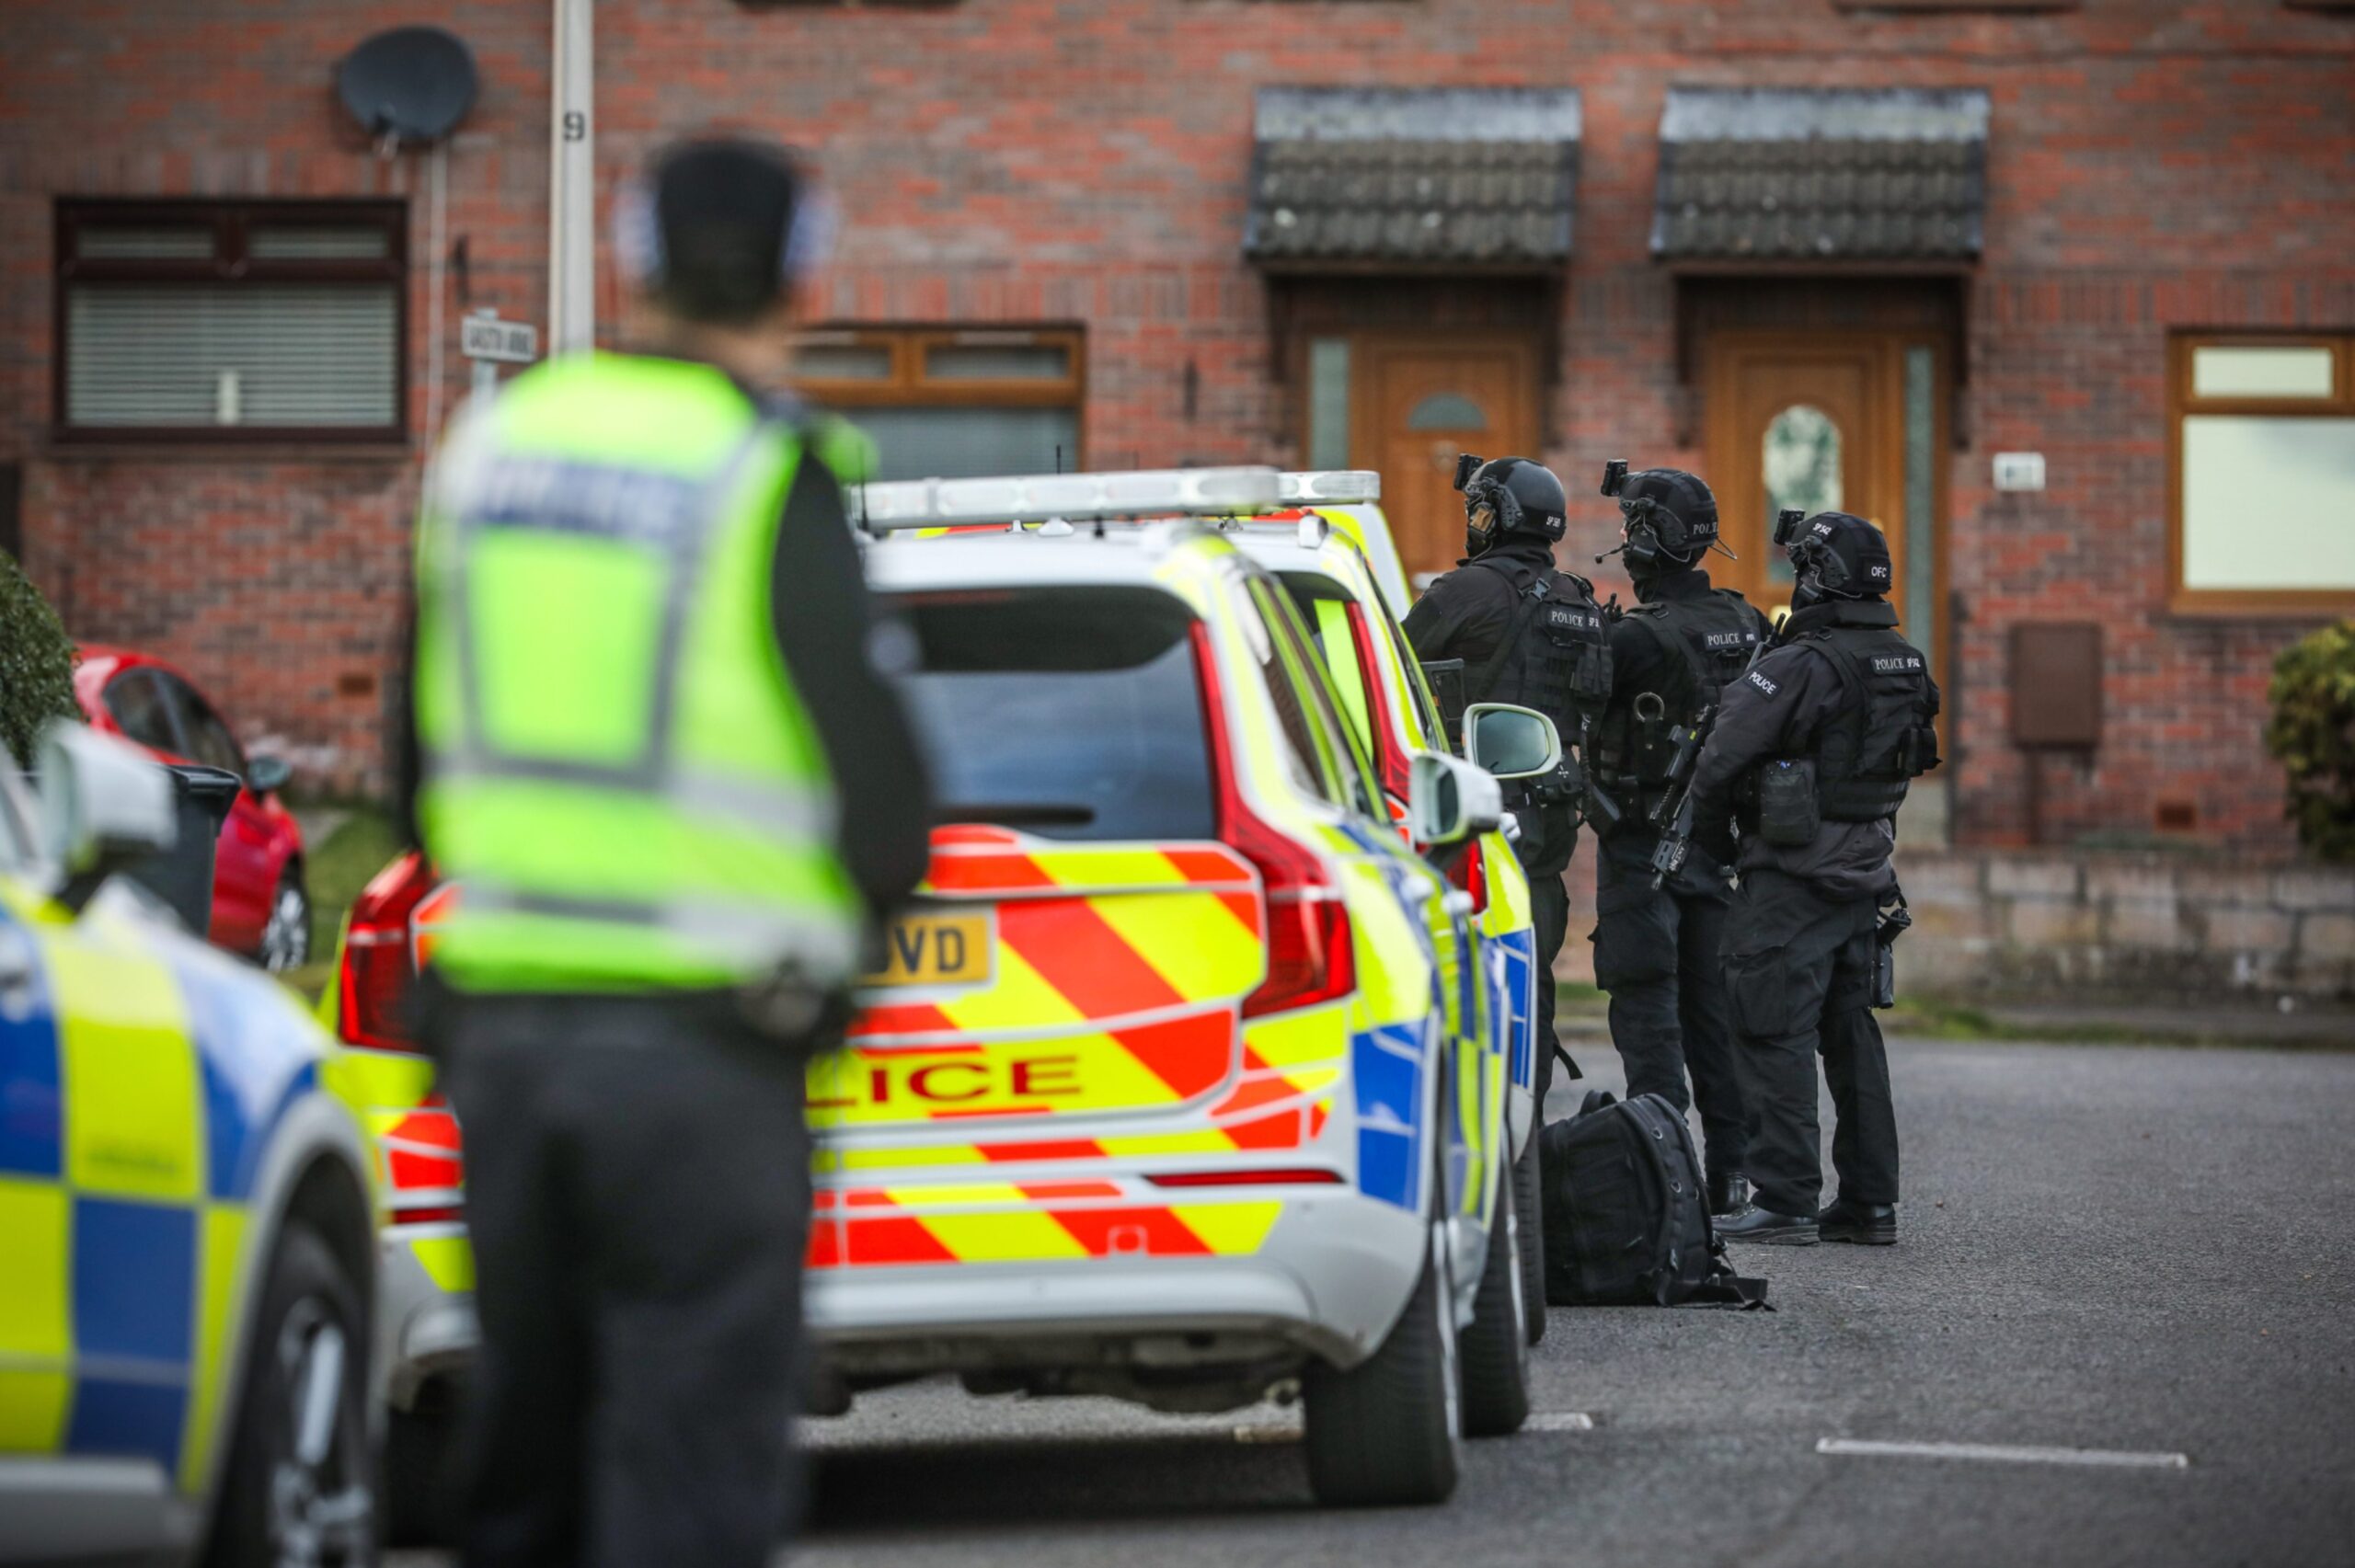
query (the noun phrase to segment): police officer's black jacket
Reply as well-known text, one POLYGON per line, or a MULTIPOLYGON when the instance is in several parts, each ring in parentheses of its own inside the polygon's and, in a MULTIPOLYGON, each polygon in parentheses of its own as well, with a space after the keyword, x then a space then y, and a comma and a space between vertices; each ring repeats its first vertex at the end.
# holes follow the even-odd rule
MULTIPOLYGON (((1421 661, 1460 658, 1466 666, 1466 702, 1508 701, 1536 709, 1553 720, 1567 744, 1575 744, 1580 734, 1580 713, 1594 711, 1609 689, 1609 655, 1602 618, 1586 580, 1557 569, 1546 541, 1531 535, 1507 535, 1489 551, 1440 578, 1411 609, 1403 625, 1421 661)), ((1532 875, 1554 875, 1566 867, 1573 850, 1575 827, 1569 795, 1559 779, 1507 791, 1523 824, 1516 853, 1532 875)))
MULTIPOLYGON (((1912 668, 1899 673, 1918 683, 1914 719, 1924 727, 1936 712, 1940 695, 1919 654, 1897 636, 1894 607, 1877 601, 1834 601, 1796 612, 1783 624, 1778 643, 1745 677, 1727 687, 1714 730, 1694 768, 1696 837, 1704 841, 1726 834, 1740 784, 1773 759, 1821 756, 1828 735, 1872 695, 1858 690, 1821 634, 1840 627, 1877 632, 1901 662, 1911 655, 1912 668)), ((1893 816, 1838 821, 1828 812, 1811 843, 1774 846, 1754 832, 1743 836, 1738 864, 1742 871, 1770 867, 1808 881, 1826 898, 1844 899, 1883 895, 1897 884, 1890 858, 1894 842, 1893 816)))
POLYGON ((1706 569, 1681 566, 1637 584, 1643 604, 1616 617, 1610 628, 1612 692, 1591 763, 1625 814, 1620 831, 1650 836, 1648 812, 1667 788, 1671 729, 1697 718, 1699 706, 1717 698, 1724 684, 1737 677, 1773 634, 1771 624, 1732 590, 1715 588, 1706 569), (1637 698, 1646 692, 1663 698, 1663 715, 1656 725, 1641 725, 1633 715, 1637 698))
POLYGON ((1515 585, 1556 566, 1550 546, 1543 539, 1520 534, 1505 536, 1477 559, 1513 568, 1510 573, 1490 569, 1468 570, 1476 558, 1461 558, 1455 569, 1438 578, 1409 610, 1402 625, 1420 659, 1461 658, 1474 670, 1492 657, 1516 613, 1519 595, 1515 585))

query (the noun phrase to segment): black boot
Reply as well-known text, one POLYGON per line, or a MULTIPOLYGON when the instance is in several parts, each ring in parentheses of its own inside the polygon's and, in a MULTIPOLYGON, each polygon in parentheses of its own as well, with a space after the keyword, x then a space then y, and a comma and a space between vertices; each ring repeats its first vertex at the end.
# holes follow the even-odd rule
POLYGON ((1894 1205, 1867 1205, 1841 1199, 1825 1208, 1819 1217, 1818 1227, 1821 1239, 1828 1242, 1847 1242, 1867 1245, 1891 1245, 1897 1240, 1897 1223, 1894 1205))
POLYGON ((1736 1213, 1713 1222, 1717 1237, 1729 1242, 1800 1246, 1815 1245, 1819 1239, 1818 1224, 1814 1216, 1782 1214, 1748 1205, 1736 1213))
POLYGON ((1752 1190, 1746 1177, 1737 1171, 1713 1171, 1707 1176, 1707 1193, 1708 1211, 1713 1218, 1731 1216, 1749 1204, 1752 1190))

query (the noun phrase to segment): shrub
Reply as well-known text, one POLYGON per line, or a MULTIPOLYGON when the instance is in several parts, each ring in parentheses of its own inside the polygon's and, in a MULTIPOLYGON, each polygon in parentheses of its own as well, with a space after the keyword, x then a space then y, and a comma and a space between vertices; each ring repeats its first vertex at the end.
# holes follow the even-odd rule
POLYGON ((2283 763, 2287 775, 2286 817, 2295 824, 2301 841, 2308 850, 2329 861, 2355 861, 2355 620, 2323 628, 2286 648, 2276 660, 2269 693, 2271 715, 2265 735, 2269 751, 2283 763))
POLYGON ((0 551, 0 737, 20 766, 31 766, 34 741, 48 718, 77 715, 71 681, 75 653, 54 610, 13 558, 0 551))

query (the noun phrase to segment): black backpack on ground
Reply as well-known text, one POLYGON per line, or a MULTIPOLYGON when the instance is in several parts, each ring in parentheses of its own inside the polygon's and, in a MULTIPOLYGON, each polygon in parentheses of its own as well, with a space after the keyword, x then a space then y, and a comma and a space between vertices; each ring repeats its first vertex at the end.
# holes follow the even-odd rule
POLYGON ((1700 1162, 1683 1116, 1659 1095, 1645 1094, 1621 1104, 1601 1090, 1590 1094, 1578 1116, 1545 1125, 1539 1133, 1546 1300, 1554 1305, 1687 1304, 1764 1305, 1766 1281, 1735 1276, 1709 1219, 1700 1162))

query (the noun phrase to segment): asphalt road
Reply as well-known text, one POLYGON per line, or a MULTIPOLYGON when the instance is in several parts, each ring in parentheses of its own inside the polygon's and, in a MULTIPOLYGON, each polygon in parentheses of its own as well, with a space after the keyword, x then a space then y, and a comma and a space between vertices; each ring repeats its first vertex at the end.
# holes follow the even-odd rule
MULTIPOLYGON (((1292 1413, 1266 1408, 1219 1418, 1166 1419, 1107 1402, 975 1401, 938 1383, 867 1395, 850 1417, 811 1425, 815 1526, 792 1560, 826 1568, 875 1565, 1402 1564, 2001 1564, 2355 1563, 2355 1055, 2092 1047, 1898 1045, 1891 1052, 1907 1170, 1899 1247, 1743 1248, 1736 1262, 1772 1279, 1775 1311, 1557 1309, 1533 1370, 1542 1429, 1472 1445, 1459 1494, 1446 1507, 1368 1513, 1322 1512, 1309 1503, 1292 1413), (2184 1468, 1821 1453, 1821 1439, 2015 1446, 2187 1457, 2184 1468)), ((1581 1056, 1594 1082, 1616 1089, 1616 1061, 1591 1046, 1581 1056)))

